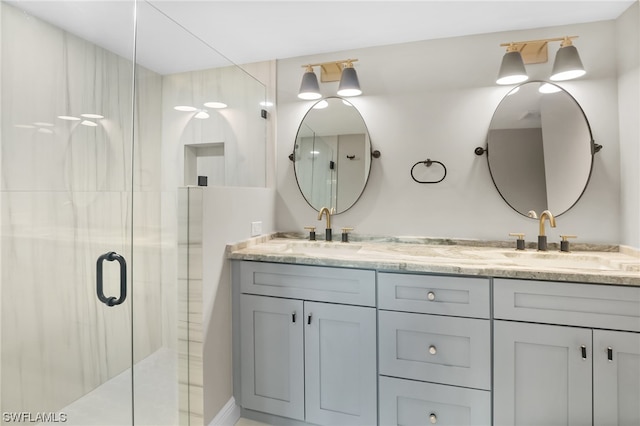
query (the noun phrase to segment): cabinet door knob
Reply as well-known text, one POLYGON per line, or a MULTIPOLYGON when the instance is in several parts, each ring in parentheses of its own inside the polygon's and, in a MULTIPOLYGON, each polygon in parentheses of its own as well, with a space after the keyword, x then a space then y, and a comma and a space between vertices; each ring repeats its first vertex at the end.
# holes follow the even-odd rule
POLYGON ((437 422, 437 417, 435 413, 430 413, 429 418, 429 422, 432 424, 436 424, 437 422))
POLYGON ((435 293, 431 291, 429 293, 428 291, 427 297, 429 301, 434 301, 436 297, 435 293))
POLYGON ((435 355, 437 353, 437 349, 434 345, 430 345, 428 350, 431 355, 435 355))

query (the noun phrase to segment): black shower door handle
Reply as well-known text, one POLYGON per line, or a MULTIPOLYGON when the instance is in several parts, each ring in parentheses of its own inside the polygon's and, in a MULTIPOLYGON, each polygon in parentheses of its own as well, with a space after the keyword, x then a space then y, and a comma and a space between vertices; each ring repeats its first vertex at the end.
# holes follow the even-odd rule
POLYGON ((108 306, 115 306, 124 302, 126 298, 126 261, 122 256, 114 252, 108 252, 98 257, 96 267, 96 288, 98 299, 108 306), (103 264, 104 260, 111 261, 118 261, 120 268, 120 294, 118 298, 114 297, 105 297, 103 289, 103 264))

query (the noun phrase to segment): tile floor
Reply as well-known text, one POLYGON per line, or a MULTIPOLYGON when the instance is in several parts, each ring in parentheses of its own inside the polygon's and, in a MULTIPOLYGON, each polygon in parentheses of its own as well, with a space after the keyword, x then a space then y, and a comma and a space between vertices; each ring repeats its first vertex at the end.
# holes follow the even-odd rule
MULTIPOLYGON (((135 385, 135 400, 136 408, 135 415, 136 425, 161 426, 172 426, 178 424, 178 405, 177 374, 177 359, 175 353, 167 349, 161 349, 134 365, 135 385)), ((95 389, 61 410, 68 417, 65 426, 110 426, 116 424, 131 424, 131 370, 129 369, 95 389)))

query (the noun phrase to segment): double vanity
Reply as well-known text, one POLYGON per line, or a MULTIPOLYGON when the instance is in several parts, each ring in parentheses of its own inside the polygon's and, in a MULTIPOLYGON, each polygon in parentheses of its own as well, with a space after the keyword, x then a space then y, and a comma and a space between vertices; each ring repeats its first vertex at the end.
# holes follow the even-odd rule
POLYGON ((503 243, 423 239, 392 239, 343 243, 269 237, 230 247, 227 255, 232 259, 234 359, 234 396, 245 416, 275 424, 364 425, 548 425, 553 424, 640 425, 640 265, 638 254, 619 252, 617 247, 599 247, 600 251, 557 252, 517 251, 503 243))

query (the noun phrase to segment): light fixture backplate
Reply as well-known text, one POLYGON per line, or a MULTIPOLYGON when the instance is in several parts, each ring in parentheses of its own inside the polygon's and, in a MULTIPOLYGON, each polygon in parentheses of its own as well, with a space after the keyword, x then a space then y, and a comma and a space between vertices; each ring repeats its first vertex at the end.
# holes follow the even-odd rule
POLYGON ((545 41, 539 41, 527 42, 517 45, 518 49, 520 52, 524 62, 524 64, 528 64, 545 63, 548 61, 548 43, 545 39, 545 41))
POLYGON ((321 82, 330 82, 339 81, 341 77, 341 74, 343 66, 341 62, 332 62, 328 63, 321 63, 321 82))

